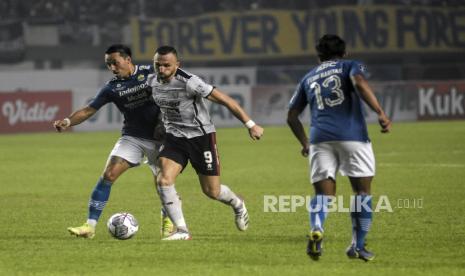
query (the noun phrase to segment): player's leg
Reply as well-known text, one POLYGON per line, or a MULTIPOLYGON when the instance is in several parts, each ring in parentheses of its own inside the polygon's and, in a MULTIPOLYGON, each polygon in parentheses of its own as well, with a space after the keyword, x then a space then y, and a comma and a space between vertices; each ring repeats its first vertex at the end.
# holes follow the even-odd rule
POLYGON ((324 229, 324 223, 328 213, 327 211, 328 205, 332 197, 335 196, 336 190, 336 183, 334 179, 328 178, 329 179, 324 179, 313 184, 315 192, 315 196, 311 199, 310 204, 310 222, 312 231, 317 229, 323 231, 324 229))
MULTIPOLYGON (((151 170, 153 174, 155 187, 158 194, 157 176, 160 169, 158 166, 157 162, 159 155, 159 150, 161 146, 161 142, 147 140, 143 140, 144 152, 147 158, 147 164, 151 170)), ((169 236, 175 232, 175 228, 172 222, 163 206, 161 206, 160 219, 160 237, 165 238, 169 236)))
POLYGON ((157 163, 159 168, 156 183, 157 181, 157 189, 161 202, 163 208, 167 215, 173 223, 176 228, 175 232, 162 240, 182 240, 191 239, 191 237, 183 215, 181 201, 179 196, 175 188, 175 182, 178 175, 180 174, 187 164, 188 158, 185 138, 179 138, 169 134, 167 134, 159 155, 157 163))
POLYGON ((191 239, 183 214, 181 202, 175 188, 175 184, 176 177, 180 174, 184 167, 178 163, 165 157, 160 157, 158 162, 160 169, 157 178, 157 185, 158 191, 162 205, 168 216, 176 227, 176 232, 162 240, 187 240, 191 239))
POLYGON ((69 227, 68 230, 71 234, 78 237, 93 238, 95 234, 95 229, 100 216, 109 198, 112 185, 120 175, 130 168, 130 164, 122 158, 117 156, 111 156, 107 162, 104 172, 97 182, 90 196, 88 207, 88 218, 84 225, 77 227, 69 227))
POLYGON ((232 207, 234 214, 236 227, 241 231, 245 231, 248 227, 249 221, 249 217, 247 209, 244 200, 237 196, 229 187, 225 185, 220 183, 220 177, 212 175, 205 175, 198 173, 199 181, 201 185, 202 190, 204 194, 211 198, 219 201, 223 203, 232 207))
POLYGON ((92 238, 95 234, 95 228, 102 212, 109 198, 112 185, 119 177, 123 173, 132 166, 136 166, 140 161, 143 153, 141 148, 136 142, 134 137, 122 136, 116 143, 107 160, 104 171, 102 175, 97 182, 91 194, 89 201, 88 218, 85 224, 79 227, 71 227, 67 229, 70 233, 79 237, 92 238))
POLYGON ((341 152, 341 173, 349 177, 354 194, 350 212, 352 224, 352 242, 346 252, 350 258, 359 258, 368 261, 373 260, 375 256, 365 248, 365 238, 368 233, 372 223, 372 214, 371 184, 375 171, 375 162, 373 152, 370 143, 352 142, 344 142, 340 144, 341 152))
POLYGON ((323 243, 324 223, 327 217, 328 213, 328 205, 331 199, 331 197, 335 195, 336 187, 336 183, 333 178, 329 178, 317 182, 313 184, 315 191, 315 196, 311 199, 309 208, 310 228, 310 232, 308 236, 309 240, 307 246, 307 253, 313 260, 318 260, 322 253, 323 243))
POLYGON ((372 223, 372 204, 371 187, 372 177, 349 177, 353 191, 355 194, 351 207, 352 233, 352 241, 346 253, 351 258, 359 258, 370 262, 376 256, 365 248, 365 238, 369 231, 372 223))
POLYGON ((317 143, 319 144, 311 145, 309 159, 311 171, 311 175, 310 177, 314 187, 315 192, 315 196, 311 199, 309 209, 310 233, 307 248, 307 253, 313 260, 318 260, 322 253, 323 242, 324 224, 328 214, 327 208, 332 196, 334 196, 336 191, 336 181, 335 183, 337 168, 338 168, 337 157, 334 152, 330 143, 317 143))
POLYGON ((189 139, 189 156, 191 163, 198 175, 202 190, 208 197, 219 201, 232 207, 235 217, 235 222, 237 227, 240 231, 244 231, 248 228, 249 218, 248 212, 243 199, 239 198, 229 187, 220 183, 220 165, 216 142, 216 133, 209 133, 209 134, 189 139))

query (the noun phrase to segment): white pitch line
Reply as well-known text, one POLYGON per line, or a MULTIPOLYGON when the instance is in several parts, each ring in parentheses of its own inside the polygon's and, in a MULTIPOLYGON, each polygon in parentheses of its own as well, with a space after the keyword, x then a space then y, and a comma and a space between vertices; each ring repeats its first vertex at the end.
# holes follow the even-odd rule
POLYGON ((387 167, 437 167, 456 168, 464 168, 465 164, 453 163, 406 163, 408 164, 402 163, 378 163, 378 166, 387 167))
MULTIPOLYGON (((433 151, 429 152, 422 151, 422 152, 415 151, 417 152, 406 151, 402 152, 394 151, 392 152, 375 152, 376 155, 387 156, 392 156, 407 155, 423 153, 438 154, 434 152, 433 151)), ((465 154, 465 150, 454 150, 450 152, 445 152, 443 153, 452 154, 465 154)))

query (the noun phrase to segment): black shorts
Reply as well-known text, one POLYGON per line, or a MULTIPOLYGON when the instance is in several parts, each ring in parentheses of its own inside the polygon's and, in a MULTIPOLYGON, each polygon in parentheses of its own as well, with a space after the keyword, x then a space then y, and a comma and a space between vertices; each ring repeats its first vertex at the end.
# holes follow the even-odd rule
POLYGON ((220 176, 220 165, 216 142, 216 134, 215 132, 192 138, 177 137, 171 134, 167 134, 159 155, 159 157, 164 157, 174 161, 182 166, 183 170, 190 159, 191 164, 198 174, 216 176, 220 176))

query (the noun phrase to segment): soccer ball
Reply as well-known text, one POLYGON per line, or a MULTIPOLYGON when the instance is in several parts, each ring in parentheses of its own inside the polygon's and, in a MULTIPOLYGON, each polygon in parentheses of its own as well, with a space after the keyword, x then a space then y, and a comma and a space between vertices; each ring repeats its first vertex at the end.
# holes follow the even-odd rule
POLYGON ((117 213, 111 216, 107 222, 107 226, 110 233, 114 238, 122 240, 128 239, 132 237, 137 233, 139 226, 137 221, 133 215, 124 211, 123 213, 117 213))

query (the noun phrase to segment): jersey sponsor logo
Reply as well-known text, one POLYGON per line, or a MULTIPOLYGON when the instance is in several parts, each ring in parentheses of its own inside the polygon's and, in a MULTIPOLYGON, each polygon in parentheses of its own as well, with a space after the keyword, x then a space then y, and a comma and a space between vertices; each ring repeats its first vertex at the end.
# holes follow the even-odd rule
POLYGON ((172 108, 179 107, 180 103, 180 101, 174 101, 166 100, 158 98, 155 98, 156 103, 161 107, 165 107, 172 108))
POLYGON ((119 92, 119 97, 124 96, 128 94, 134 93, 147 88, 148 86, 148 84, 147 83, 143 83, 138 85, 125 90, 119 92))
POLYGON ((115 88, 116 91, 121 91, 126 89, 127 88, 126 86, 121 84, 122 83, 118 83, 115 88))
POLYGON ((138 99, 148 98, 147 92, 145 91, 141 92, 143 93, 132 95, 133 96, 129 96, 128 95, 127 100, 131 102, 131 101, 140 100, 138 99))
POLYGON ((331 67, 335 67, 337 64, 337 62, 333 61, 328 61, 330 62, 325 62, 318 66, 318 69, 317 67, 316 72, 318 72, 327 68, 331 67))

